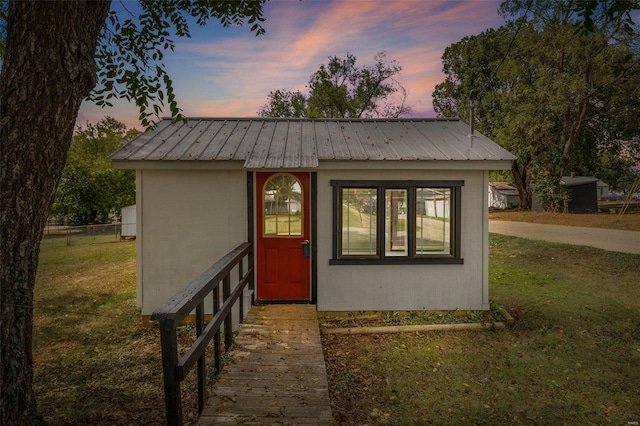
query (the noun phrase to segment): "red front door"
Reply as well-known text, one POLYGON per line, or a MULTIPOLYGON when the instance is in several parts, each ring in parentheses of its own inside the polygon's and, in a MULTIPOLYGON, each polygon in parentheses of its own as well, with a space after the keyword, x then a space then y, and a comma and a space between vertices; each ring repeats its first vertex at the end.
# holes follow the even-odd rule
POLYGON ((257 299, 264 301, 310 301, 310 261, 309 226, 310 222, 309 207, 309 173, 269 173, 262 172, 256 174, 257 228, 256 248, 257 256, 257 299))

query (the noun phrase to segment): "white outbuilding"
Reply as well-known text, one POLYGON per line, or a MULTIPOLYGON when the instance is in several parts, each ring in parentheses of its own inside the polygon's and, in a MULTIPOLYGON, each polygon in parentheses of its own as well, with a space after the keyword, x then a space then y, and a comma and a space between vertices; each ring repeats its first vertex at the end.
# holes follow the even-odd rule
POLYGON ((136 205, 131 205, 122 208, 121 213, 121 237, 126 238, 136 237, 136 205))

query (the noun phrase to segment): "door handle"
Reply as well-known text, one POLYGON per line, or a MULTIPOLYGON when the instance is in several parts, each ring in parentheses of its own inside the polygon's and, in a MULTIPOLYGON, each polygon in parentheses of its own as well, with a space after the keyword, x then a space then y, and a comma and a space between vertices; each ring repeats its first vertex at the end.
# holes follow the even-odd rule
POLYGON ((303 253, 304 257, 309 257, 310 255, 310 248, 309 244, 310 244, 309 240, 305 240, 299 243, 303 246, 303 253))

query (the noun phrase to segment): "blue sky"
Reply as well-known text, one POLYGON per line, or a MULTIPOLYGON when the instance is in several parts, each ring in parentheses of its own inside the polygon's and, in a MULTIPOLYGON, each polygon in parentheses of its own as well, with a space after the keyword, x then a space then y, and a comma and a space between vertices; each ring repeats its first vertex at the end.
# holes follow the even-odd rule
MULTIPOLYGON (((175 51, 165 56, 165 63, 173 81, 179 105, 188 117, 253 117, 267 100, 267 94, 274 89, 300 90, 304 92, 309 77, 330 56, 344 56, 348 51, 356 56, 359 64, 372 64, 376 52, 386 51, 388 60, 396 59, 403 69, 398 79, 409 91, 408 101, 414 117, 434 117, 431 94, 436 84, 443 80, 441 57, 445 48, 466 36, 478 34, 486 29, 499 27, 504 20, 496 13, 501 1, 496 0, 439 1, 431 0, 327 0, 322 1, 272 0, 264 5, 266 35, 257 37, 246 27, 223 28, 213 21, 206 27, 193 26, 191 39, 176 39, 175 51)), ((85 102, 81 109, 77 123, 96 122, 108 114, 130 126, 139 127, 137 108, 122 101, 112 108, 101 109, 85 102)))

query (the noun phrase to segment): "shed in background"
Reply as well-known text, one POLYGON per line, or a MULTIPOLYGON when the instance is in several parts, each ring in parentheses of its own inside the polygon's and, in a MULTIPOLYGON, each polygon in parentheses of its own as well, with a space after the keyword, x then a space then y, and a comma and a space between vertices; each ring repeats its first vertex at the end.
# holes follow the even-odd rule
POLYGON ((489 183, 488 194, 489 199, 488 200, 490 208, 503 209, 508 209, 517 208, 519 204, 519 192, 515 184, 511 182, 493 182, 489 183))
POLYGON ((121 237, 136 237, 136 205, 130 205, 122 208, 121 215, 121 223, 122 227, 121 232, 121 237))
POLYGON ((591 176, 564 176, 561 180, 560 185, 568 189, 569 193, 568 212, 571 213, 585 213, 589 212, 594 213, 598 211, 597 199, 597 184, 599 180, 598 178, 591 176))
MULTIPOLYGON (((560 182, 560 186, 566 188, 569 194, 569 200, 567 204, 566 213, 596 213, 598 210, 598 185, 599 179, 592 176, 563 176, 560 182)), ((532 198, 532 211, 539 212, 543 210, 538 200, 535 191, 532 198)))

